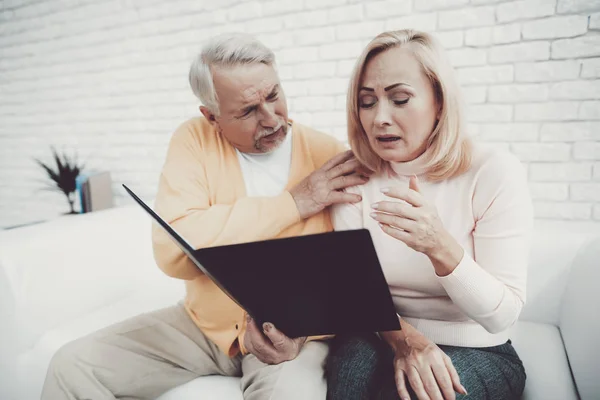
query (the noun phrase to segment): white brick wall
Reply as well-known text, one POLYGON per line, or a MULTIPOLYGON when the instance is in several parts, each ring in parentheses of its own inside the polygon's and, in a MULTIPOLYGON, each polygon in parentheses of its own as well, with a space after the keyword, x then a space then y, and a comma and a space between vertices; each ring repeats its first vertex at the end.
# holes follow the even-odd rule
POLYGON ((49 160, 49 145, 77 153, 90 169, 106 169, 112 171, 118 203, 125 202, 119 183, 129 184, 147 199, 153 198, 170 134, 184 119, 198 114, 198 104, 187 85, 187 66, 207 36, 229 31, 242 31, 255 34, 275 51, 292 118, 345 139, 345 95, 354 60, 372 36, 384 30, 411 28, 434 31, 446 49, 457 72, 468 107, 469 130, 479 139, 514 152, 527 166, 537 218, 600 220, 600 0, 273 0, 251 1, 237 0, 160 2, 152 0, 45 0, 6 0, 0 3, 0 227, 48 219, 68 208, 60 194, 41 191, 46 179, 32 157, 49 160))

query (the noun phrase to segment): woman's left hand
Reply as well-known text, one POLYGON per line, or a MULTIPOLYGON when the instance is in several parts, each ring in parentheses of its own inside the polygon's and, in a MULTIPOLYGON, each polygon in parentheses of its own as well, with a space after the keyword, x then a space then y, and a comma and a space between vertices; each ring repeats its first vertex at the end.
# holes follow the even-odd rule
POLYGON ((394 199, 402 200, 407 203, 395 201, 382 201, 372 205, 374 212, 370 215, 378 221, 382 230, 387 234, 403 242, 411 248, 428 256, 433 263, 438 275, 445 275, 450 273, 458 264, 462 258, 463 249, 445 229, 437 213, 437 209, 426 201, 420 190, 416 176, 411 176, 408 188, 394 187, 383 189, 382 192, 387 196, 394 199))

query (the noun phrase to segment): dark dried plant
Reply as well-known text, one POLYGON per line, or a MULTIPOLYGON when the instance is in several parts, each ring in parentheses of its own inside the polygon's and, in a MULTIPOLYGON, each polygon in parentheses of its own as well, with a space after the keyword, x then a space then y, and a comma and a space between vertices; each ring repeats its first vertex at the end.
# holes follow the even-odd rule
POLYGON ((73 205, 74 204, 76 188, 76 178, 84 168, 84 164, 79 164, 76 155, 71 158, 65 153, 59 154, 54 147, 51 147, 54 164, 53 166, 45 163, 38 159, 34 159, 46 172, 52 183, 45 189, 55 191, 62 192, 65 196, 69 204, 71 214, 75 213, 73 205))

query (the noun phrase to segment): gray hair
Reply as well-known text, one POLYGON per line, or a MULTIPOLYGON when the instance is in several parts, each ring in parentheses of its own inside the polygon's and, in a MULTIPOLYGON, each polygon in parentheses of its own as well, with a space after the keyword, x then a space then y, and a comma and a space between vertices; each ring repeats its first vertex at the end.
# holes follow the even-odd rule
POLYGON ((219 115, 218 98, 215 90, 211 68, 217 66, 229 67, 238 65, 260 63, 275 65, 275 57, 273 52, 257 39, 250 35, 239 33, 228 33, 219 35, 209 39, 193 62, 189 72, 189 83, 196 97, 215 115, 219 115))

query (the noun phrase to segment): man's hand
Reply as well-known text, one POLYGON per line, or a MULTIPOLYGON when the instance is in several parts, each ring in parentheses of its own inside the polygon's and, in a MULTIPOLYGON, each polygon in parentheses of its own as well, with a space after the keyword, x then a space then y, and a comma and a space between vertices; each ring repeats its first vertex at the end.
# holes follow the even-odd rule
POLYGON ((299 353, 307 337, 302 337, 294 339, 289 338, 275 328, 273 324, 269 323, 263 323, 263 329, 264 335, 262 334, 255 321, 248 315, 246 331, 244 337, 244 345, 248 351, 264 363, 272 365, 295 359, 299 353))
POLYGON ((359 195, 343 192, 342 190, 349 187, 363 184, 368 181, 367 172, 363 170, 359 161, 355 159, 351 151, 347 151, 334 157, 290 190, 298 208, 301 218, 304 219, 316 214, 328 206, 333 204, 342 203, 355 203, 361 201, 361 197, 359 195))

